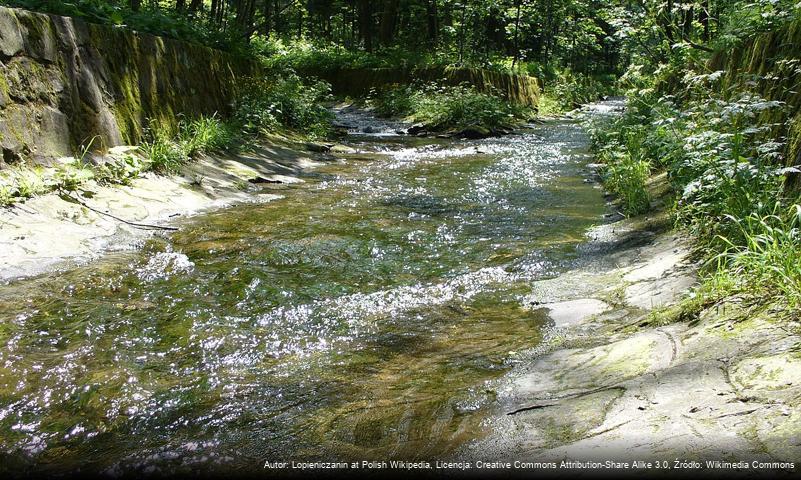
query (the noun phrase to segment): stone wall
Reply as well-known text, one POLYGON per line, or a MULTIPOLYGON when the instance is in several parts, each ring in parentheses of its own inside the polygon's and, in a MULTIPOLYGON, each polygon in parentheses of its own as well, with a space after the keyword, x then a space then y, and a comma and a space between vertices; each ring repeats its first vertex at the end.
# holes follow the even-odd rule
POLYGON ((452 85, 464 83, 473 85, 480 91, 496 91, 510 101, 537 108, 539 102, 540 88, 536 78, 527 76, 506 74, 488 70, 474 68, 444 67, 422 67, 418 68, 346 68, 306 70, 300 73, 311 76, 316 76, 331 83, 334 93, 355 96, 363 96, 369 93, 371 89, 378 88, 393 84, 406 84, 416 81, 431 81, 452 85))
POLYGON ((0 7, 0 168, 24 160, 35 163, 48 163, 57 157, 73 155, 90 142, 96 148, 138 143, 150 119, 168 126, 176 125, 181 113, 190 116, 229 112, 235 76, 253 73, 257 67, 251 63, 235 60, 222 52, 197 45, 135 32, 130 30, 86 23, 76 19, 0 7))

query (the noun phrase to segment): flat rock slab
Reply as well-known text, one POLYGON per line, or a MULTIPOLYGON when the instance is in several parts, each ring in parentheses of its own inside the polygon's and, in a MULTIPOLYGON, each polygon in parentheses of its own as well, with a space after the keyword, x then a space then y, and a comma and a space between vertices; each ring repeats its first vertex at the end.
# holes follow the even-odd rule
POLYGON ((625 302, 629 305, 648 310, 666 305, 690 291, 691 288, 697 284, 697 277, 693 274, 682 274, 674 276, 668 276, 650 281, 641 281, 625 288, 625 302))
POLYGON ((580 299, 574 300, 544 304, 541 307, 549 310, 548 315, 554 322, 557 328, 573 326, 583 322, 593 316, 603 313, 611 308, 607 303, 596 299, 580 299))
MULTIPOLYGON (((777 320, 772 310, 756 311, 732 298, 704 310, 695 321, 648 328, 648 310, 676 302, 698 282, 692 265, 687 262, 687 249, 677 237, 663 233, 648 244, 617 242, 622 248, 608 252, 614 261, 601 260, 600 264, 613 266, 572 272, 533 284, 531 298, 534 308, 546 308, 556 327, 551 348, 542 348, 493 385, 497 396, 497 415, 490 420, 490 434, 461 451, 459 457, 513 461, 531 457, 541 461, 580 460, 746 460, 798 462, 801 457, 801 341, 798 327, 777 320)), ((629 237, 633 233, 625 224, 618 229, 629 237)), ((604 240, 606 246, 617 244, 614 235, 604 240)))
POLYGON ((241 185, 248 185, 247 180, 256 176, 273 179, 277 183, 300 183, 303 171, 324 164, 312 160, 292 146, 277 143, 258 147, 253 152, 221 158, 204 157, 185 166, 182 176, 161 176, 150 173, 135 179, 128 186, 106 186, 91 182, 82 185, 80 190, 92 194, 80 197, 75 193, 71 201, 53 193, 36 197, 7 209, 0 209, 0 281, 41 274, 67 264, 89 260, 96 257, 105 250, 127 248, 155 230, 139 228, 126 222, 168 227, 177 218, 237 203, 269 202, 283 197, 259 191, 246 191, 241 185))

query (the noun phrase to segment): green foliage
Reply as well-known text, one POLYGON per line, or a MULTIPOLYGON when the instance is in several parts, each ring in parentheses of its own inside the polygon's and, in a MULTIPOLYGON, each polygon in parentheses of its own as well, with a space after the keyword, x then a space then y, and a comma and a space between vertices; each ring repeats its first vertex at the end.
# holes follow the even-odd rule
POLYGON ((646 183, 650 175, 651 166, 648 161, 634 158, 627 152, 614 152, 615 158, 606 157, 607 165, 603 173, 604 182, 609 191, 615 194, 621 199, 623 210, 626 215, 635 215, 647 212, 650 207, 650 197, 646 188, 646 183))
POLYGON ((331 127, 332 113, 319 103, 329 97, 330 85, 321 81, 305 83, 294 73, 274 78, 249 78, 241 81, 238 90, 234 120, 243 126, 245 130, 254 133, 270 132, 284 126, 314 137, 323 137, 330 133, 331 127))
POLYGON ((731 2, 731 6, 726 9, 723 26, 715 45, 715 49, 728 49, 740 43, 745 39, 753 36, 758 33, 778 28, 801 12, 798 0, 740 0, 731 2))
POLYGON ((211 24, 170 9, 160 8, 152 3, 144 2, 141 10, 137 12, 130 10, 128 0, 73 0, 69 1, 55 0, 1 0, 0 4, 59 15, 79 18, 91 23, 130 28, 155 35, 197 43, 242 55, 250 54, 250 48, 238 29, 221 29, 211 24))
POLYGON ((793 306, 801 305, 801 265, 797 261, 801 248, 799 207, 796 199, 788 198, 783 190, 784 175, 796 169, 783 168, 783 144, 773 140, 771 118, 776 118, 771 112, 783 108, 779 102, 769 101, 749 92, 725 92, 719 86, 720 72, 697 75, 687 71, 683 83, 688 89, 682 109, 673 97, 659 95, 652 89, 633 90, 629 97, 627 112, 622 116, 592 127, 593 144, 599 159, 607 164, 605 178, 609 189, 621 195, 624 205, 639 204, 627 194, 644 181, 648 169, 665 169, 678 196, 675 213, 678 224, 689 231, 696 240, 700 252, 708 261, 716 285, 706 289, 704 296, 708 298, 737 291, 768 295, 781 295, 793 306))
POLYGON ((269 70, 278 72, 307 71, 326 71, 342 69, 383 68, 411 67, 419 65, 448 65, 453 63, 451 59, 436 53, 398 47, 385 48, 377 52, 367 52, 362 50, 348 49, 338 45, 322 42, 313 43, 305 40, 256 37, 253 42, 253 46, 265 67, 269 70))
POLYGON ((368 103, 379 115, 404 117, 412 121, 424 123, 428 129, 438 131, 449 130, 470 127, 482 127, 490 130, 508 127, 532 115, 530 109, 508 102, 498 96, 479 92, 474 88, 466 85, 456 86, 439 86, 434 83, 421 86, 394 86, 379 92, 374 92, 368 103))

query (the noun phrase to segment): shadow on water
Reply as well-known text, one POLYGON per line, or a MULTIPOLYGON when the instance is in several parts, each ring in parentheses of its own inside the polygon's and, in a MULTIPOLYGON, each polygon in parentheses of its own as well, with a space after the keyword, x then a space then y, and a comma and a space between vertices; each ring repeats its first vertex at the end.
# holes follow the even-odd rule
POLYGON ((269 204, 236 206, 187 221, 175 235, 150 241, 140 251, 111 253, 99 261, 70 271, 0 287, 0 471, 162 472, 259 471, 266 459, 439 459, 482 433, 481 422, 495 395, 484 383, 506 372, 518 352, 538 345, 545 317, 522 306, 532 280, 554 275, 576 262, 586 228, 601 221, 605 209, 600 191, 586 181, 587 137, 576 123, 551 123, 518 135, 472 142, 361 135, 351 141, 360 152, 343 164, 320 167, 305 183, 280 187, 286 198, 269 204))

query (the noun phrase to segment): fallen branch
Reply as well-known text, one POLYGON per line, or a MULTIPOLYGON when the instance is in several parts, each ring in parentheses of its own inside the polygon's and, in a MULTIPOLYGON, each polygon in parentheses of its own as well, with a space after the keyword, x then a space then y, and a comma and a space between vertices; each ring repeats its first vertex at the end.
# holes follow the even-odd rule
POLYGON ((93 207, 87 204, 78 198, 66 193, 62 193, 62 198, 66 197, 86 208, 98 214, 106 216, 125 224, 138 228, 152 230, 178 231, 179 229, 175 227, 164 226, 160 225, 132 222, 116 216, 107 212, 104 212, 93 207))

